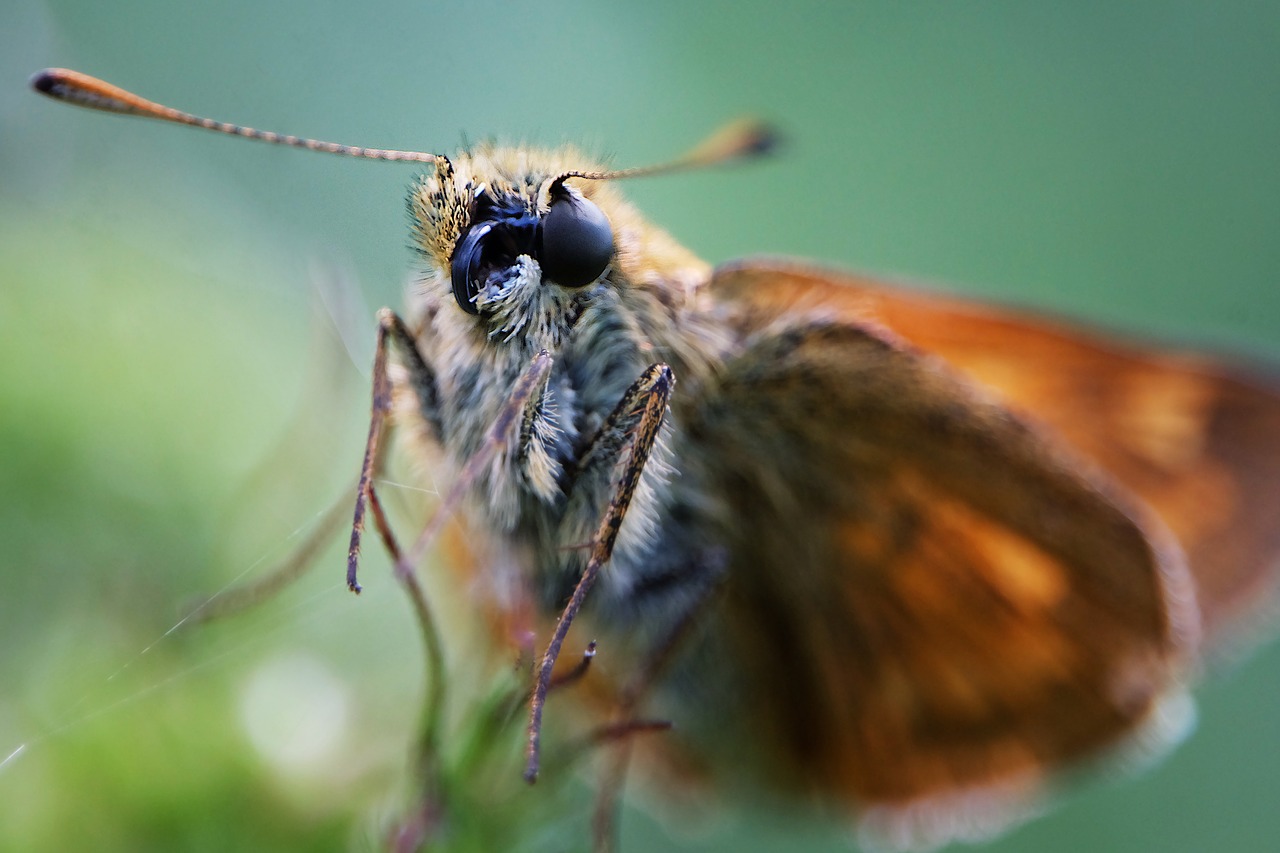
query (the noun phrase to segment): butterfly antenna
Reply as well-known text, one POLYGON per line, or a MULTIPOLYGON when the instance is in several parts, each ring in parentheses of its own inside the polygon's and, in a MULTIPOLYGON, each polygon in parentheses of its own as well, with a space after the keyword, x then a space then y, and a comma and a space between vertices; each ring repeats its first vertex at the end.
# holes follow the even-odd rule
POLYGON ((113 113, 151 118, 285 146, 364 159, 432 163, 446 159, 442 155, 420 152, 360 147, 276 133, 201 117, 156 103, 94 77, 68 69, 48 68, 35 74, 30 81, 32 88, 49 97, 82 107, 113 113))
POLYGON ((735 160, 755 158, 770 153, 777 147, 780 137, 773 127, 756 118, 742 118, 723 126, 684 154, 667 162, 649 166, 605 171, 569 171, 558 177, 554 184, 573 177, 592 180, 611 180, 659 175, 711 166, 735 160))

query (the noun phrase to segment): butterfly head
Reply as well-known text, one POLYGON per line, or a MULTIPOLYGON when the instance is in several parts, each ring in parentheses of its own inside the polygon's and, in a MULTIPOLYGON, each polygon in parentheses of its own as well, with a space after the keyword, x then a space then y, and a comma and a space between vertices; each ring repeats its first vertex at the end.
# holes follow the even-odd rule
POLYGON ((430 269, 426 285, 445 289, 460 309, 494 331, 511 331, 530 318, 554 318, 568 315, 598 287, 614 278, 618 242, 613 221, 628 221, 634 216, 606 182, 575 179, 569 167, 583 162, 571 152, 534 152, 519 148, 492 148, 437 162, 435 170, 413 183, 408 198, 415 244, 430 269))

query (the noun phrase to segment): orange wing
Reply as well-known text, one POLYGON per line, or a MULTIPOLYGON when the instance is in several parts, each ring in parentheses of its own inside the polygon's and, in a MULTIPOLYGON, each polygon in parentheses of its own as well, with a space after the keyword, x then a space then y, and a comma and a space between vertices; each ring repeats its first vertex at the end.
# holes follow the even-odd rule
POLYGON ((921 349, 939 356, 999 394, 1010 406, 1052 429, 1145 501, 1176 534, 1195 576, 1206 634, 1214 641, 1230 638, 1233 628, 1252 628, 1250 617, 1269 601, 1280 565, 1280 381, 1251 377, 1201 356, 1141 349, 1041 318, 856 277, 785 264, 749 262, 723 268, 716 274, 717 295, 774 311, 805 303, 884 326, 921 349))
MULTIPOLYGON (((765 782, 885 815, 893 832, 910 832, 912 841, 936 841, 1006 820, 1009 802, 1035 790, 1046 773, 1095 754, 1159 723, 1198 641, 1198 611, 1182 551, 1164 524, 1135 496, 1049 431, 1011 413, 999 396, 885 330, 877 305, 908 306, 824 274, 756 264, 718 271, 708 293, 738 335, 738 350, 716 377, 679 394, 673 406, 692 448, 682 460, 684 476, 725 501, 721 537, 730 551, 725 597, 666 701, 696 700, 670 712, 693 745, 728 751, 719 762, 743 776, 745 759, 761 755, 765 782), (735 710, 698 721, 708 706, 706 695, 736 696, 735 710)), ((967 322, 954 312, 938 312, 949 324, 967 322)), ((1010 364, 1028 356, 1007 351, 1010 364)))

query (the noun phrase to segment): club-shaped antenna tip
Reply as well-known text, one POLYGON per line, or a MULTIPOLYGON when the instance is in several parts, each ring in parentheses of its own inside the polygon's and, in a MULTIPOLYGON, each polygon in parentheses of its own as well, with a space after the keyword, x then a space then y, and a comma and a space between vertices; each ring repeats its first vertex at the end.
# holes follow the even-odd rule
POLYGON ((51 95, 59 80, 59 75, 55 69, 44 69, 37 72, 30 77, 29 82, 30 86, 36 91, 47 95, 51 95))

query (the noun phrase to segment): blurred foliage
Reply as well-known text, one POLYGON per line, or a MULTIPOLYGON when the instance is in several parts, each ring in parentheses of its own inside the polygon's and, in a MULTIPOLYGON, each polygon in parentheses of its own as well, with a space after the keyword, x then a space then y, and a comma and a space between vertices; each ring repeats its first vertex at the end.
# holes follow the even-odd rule
MULTIPOLYGON (((377 847, 412 795, 412 755, 424 673, 415 623, 383 560, 371 554, 360 599, 344 593, 338 546, 296 588, 243 617, 197 629, 179 622, 194 602, 239 580, 261 576, 355 477, 365 424, 372 323, 368 306, 337 307, 344 281, 374 304, 398 304, 405 269, 404 169, 283 152, 53 105, 24 90, 25 76, 47 64, 81 68, 159 99, 221 118, 363 144, 451 149, 463 136, 578 143, 628 164, 663 159, 728 117, 755 112, 780 123, 789 138, 779 157, 764 165, 633 184, 625 188, 653 218, 711 261, 767 251, 948 283, 977 295, 1028 304, 1127 330, 1280 362, 1280 168, 1280 11, 1264 3, 1006 4, 777 4, 397 3, 372 12, 332 1, 188 5, 17 1, 0 10, 0 690, 0 762, 0 819, 0 850, 340 849, 377 847)), ((1089 785, 1051 814, 990 845, 989 850, 1273 850, 1280 842, 1273 792, 1280 781, 1280 655, 1273 646, 1201 692, 1201 729, 1171 758, 1139 778, 1089 785)), ((481 641, 462 604, 446 607, 458 692, 447 739, 452 787, 469 800, 478 850, 515 825, 535 848, 581 847, 591 795, 577 783, 528 790, 495 769, 510 759, 500 741, 480 758, 463 748, 474 710, 509 688, 503 668, 467 662, 481 641)), ((647 806, 627 814, 625 850, 847 849, 843 829, 761 809, 713 811, 692 825, 669 822, 647 806)), ((396 474, 414 488, 435 486, 406 467, 396 474)), ((422 504, 408 500, 399 515, 411 526, 422 504)))

